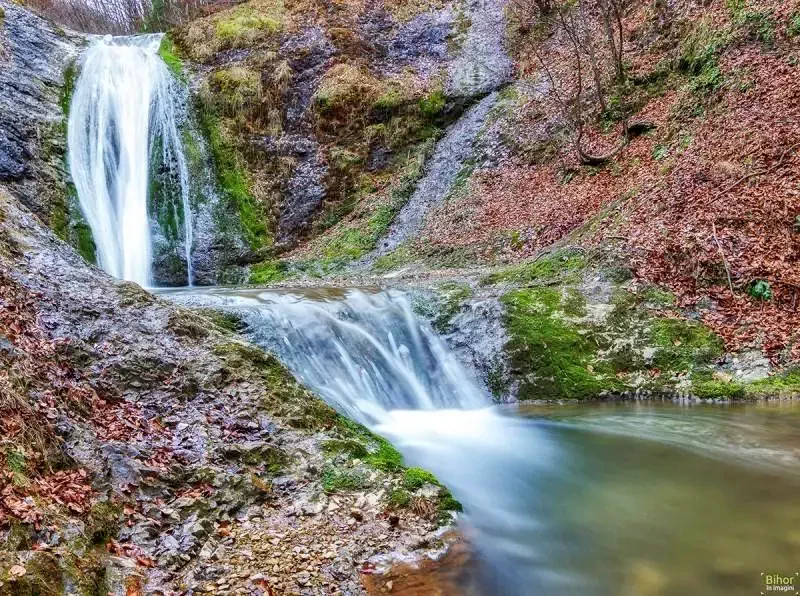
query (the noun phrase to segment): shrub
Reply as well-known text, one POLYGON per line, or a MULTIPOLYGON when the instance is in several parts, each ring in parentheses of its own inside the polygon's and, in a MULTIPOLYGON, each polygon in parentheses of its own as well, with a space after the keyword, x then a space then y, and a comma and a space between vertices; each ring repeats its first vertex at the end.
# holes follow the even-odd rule
POLYGON ((761 278, 750 283, 747 288, 747 293, 753 298, 766 301, 771 299, 773 295, 769 282, 761 278))

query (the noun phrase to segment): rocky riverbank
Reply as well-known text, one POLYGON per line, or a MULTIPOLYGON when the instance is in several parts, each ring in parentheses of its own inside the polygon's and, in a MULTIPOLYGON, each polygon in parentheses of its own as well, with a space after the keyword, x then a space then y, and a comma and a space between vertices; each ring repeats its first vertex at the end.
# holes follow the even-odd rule
POLYGON ((129 283, 116 281, 91 266, 4 194, 0 208, 0 261, 2 265, 2 389, 4 470, 0 517, 5 548, 0 576, 7 593, 73 590, 75 586, 97 586, 114 593, 192 590, 218 592, 361 593, 360 571, 373 568, 372 559, 393 554, 412 558, 442 549, 439 527, 451 517, 440 508, 440 488, 416 485, 409 491, 400 457, 388 444, 346 421, 296 383, 276 360, 232 335, 233 322, 212 314, 207 316, 173 306, 129 283), (407 490, 404 503, 393 502, 392 493, 407 490))

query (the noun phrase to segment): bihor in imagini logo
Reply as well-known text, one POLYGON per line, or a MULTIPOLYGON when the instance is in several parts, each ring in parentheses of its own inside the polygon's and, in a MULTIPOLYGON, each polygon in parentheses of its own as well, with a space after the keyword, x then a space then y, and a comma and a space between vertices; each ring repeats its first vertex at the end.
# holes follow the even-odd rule
POLYGON ((788 574, 772 572, 762 572, 761 575, 762 586, 760 594, 763 596, 772 593, 796 593, 798 584, 800 586, 800 571, 796 571, 788 574))

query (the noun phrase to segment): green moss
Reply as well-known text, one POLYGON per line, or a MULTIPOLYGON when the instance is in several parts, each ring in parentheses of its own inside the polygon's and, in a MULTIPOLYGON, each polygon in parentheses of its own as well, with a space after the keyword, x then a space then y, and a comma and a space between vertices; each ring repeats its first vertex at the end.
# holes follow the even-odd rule
POLYGON ((0 551, 5 552, 12 552, 30 549, 32 542, 33 527, 14 520, 10 520, 8 525, 4 543, 0 544, 0 551))
POLYGON ((446 105, 446 98, 442 89, 438 89, 433 91, 419 100, 419 110, 423 117, 431 120, 439 117, 443 112, 446 105))
POLYGON ((197 308, 197 312, 210 321, 223 332, 234 333, 242 331, 247 325, 239 314, 210 308, 197 308))
POLYGON ((242 6, 231 12, 228 16, 217 21, 215 25, 215 34, 226 48, 245 47, 258 42, 279 32, 282 27, 280 13, 269 15, 263 14, 248 6, 242 6))
POLYGON ((586 265, 583 253, 568 249, 563 249, 540 257, 531 262, 511 267, 484 277, 481 281, 481 285, 491 285, 504 282, 518 284, 526 284, 547 283, 559 280, 567 283, 576 281, 586 265))
POLYGON ((258 263, 251 266, 248 281, 249 284, 258 285, 263 285, 278 282, 284 280, 287 276, 286 264, 281 261, 265 261, 267 262, 258 263))
POLYGON ((116 285, 117 290, 120 300, 120 305, 125 306, 132 306, 153 304, 155 301, 155 297, 135 283, 127 281, 119 281, 116 285))
POLYGON ((404 489, 400 488, 392 489, 389 495, 389 502, 390 506, 397 508, 403 508, 408 506, 411 501, 411 497, 408 491, 404 489))
POLYGON ((65 575, 70 581, 74 592, 83 596, 92 596, 109 592, 105 577, 107 557, 107 552, 103 546, 87 547, 83 540, 78 539, 69 544, 67 552, 63 554, 61 566, 65 575))
POLYGON ((277 363, 277 360, 270 354, 259 348, 248 343, 237 341, 231 341, 215 345, 213 350, 215 354, 225 359, 228 365, 237 368, 241 368, 249 364, 258 367, 270 367, 277 363))
POLYGON ((273 476, 280 474, 288 465, 290 458, 284 450, 274 446, 264 446, 252 450, 246 451, 242 454, 241 461, 248 466, 259 466, 273 476))
POLYGON ((522 381, 519 393, 521 399, 590 398, 621 388, 609 364, 597 359, 598 346, 592 337, 566 318, 563 308, 561 291, 549 288, 533 288, 510 292, 500 299, 506 307, 506 325, 511 338, 507 347, 512 364, 522 381))
POLYGON ((369 452, 366 446, 360 441, 352 439, 329 439, 322 443, 322 449, 327 453, 344 453, 354 458, 363 458, 369 455, 369 452))
POLYGON ((184 69, 182 60, 177 54, 177 50, 171 37, 168 34, 163 36, 158 53, 172 74, 177 78, 181 80, 184 78, 184 69))
POLYGON ((440 493, 439 498, 439 505, 438 507, 441 512, 457 511, 459 512, 463 511, 463 507, 461 503, 453 497, 451 493, 447 489, 443 489, 440 493))
POLYGON ((397 110, 401 107, 408 101, 408 97, 400 89, 394 88, 390 88, 378 97, 373 104, 373 110, 380 112, 384 112, 389 113, 397 110))
POLYGON ((24 563, 25 575, 15 578, 10 575, 10 569, 17 564, 16 557, 3 557, 0 552, 0 594, 12 596, 59 596, 65 593, 62 575, 56 556, 52 553, 36 551, 24 563))
POLYGON ((422 487, 425 484, 431 484, 439 486, 440 484, 434 475, 424 469, 412 467, 406 470, 403 477, 403 484, 404 488, 410 491, 415 491, 422 487))
POLYGON ((75 247, 79 254, 89 263, 96 264, 96 246, 93 239, 92 231, 88 224, 81 222, 75 223, 73 228, 75 235, 75 247))
POLYGON ((586 315, 586 307, 587 301, 585 297, 578 289, 569 287, 571 288, 565 288, 561 303, 561 308, 564 313, 571 317, 582 317, 586 315))
POLYGON ((68 117, 71 101, 78 75, 75 61, 71 61, 66 67, 63 74, 63 83, 60 95, 59 102, 62 112, 65 117, 68 117))
POLYGON ((410 245, 405 242, 393 251, 385 255, 378 257, 373 265, 372 269, 377 273, 383 273, 397 269, 410 263, 414 260, 414 255, 410 245))
POLYGON ((85 220, 77 204, 77 192, 73 184, 68 183, 66 195, 61 202, 54 203, 50 217, 50 227, 59 238, 72 246, 89 263, 96 264, 96 248, 91 229, 85 220))
POLYGON ((696 366, 708 364, 723 354, 724 346, 721 338, 700 323, 696 323, 681 319, 656 319, 651 326, 650 336, 654 344, 658 349, 652 363, 658 368, 665 371, 687 371, 692 369, 696 366))
POLYGON ((350 440, 358 441, 367 446, 368 453, 360 458, 369 465, 380 470, 390 472, 399 470, 403 468, 403 457, 386 439, 372 433, 364 427, 350 420, 340 416, 338 420, 338 429, 350 440))
POLYGON ((201 123, 207 137, 216 168, 217 177, 221 190, 236 207, 246 239, 251 248, 255 250, 273 244, 267 227, 263 211, 251 193, 251 182, 238 154, 221 129, 218 117, 210 109, 202 109, 201 114, 201 123))
POLYGON ((122 507, 110 501, 101 501, 93 505, 89 513, 86 526, 86 534, 88 539, 94 544, 104 544, 110 539, 116 538, 121 527, 121 521, 122 507))
POLYGON ((727 381, 716 378, 709 372, 705 372, 692 375, 692 393, 697 397, 703 399, 740 399, 744 397, 746 393, 744 384, 734 381, 727 381))
POLYGON ((676 301, 675 295, 673 293, 654 286, 652 286, 643 290, 640 294, 640 298, 643 303, 657 307, 671 307, 675 305, 676 301))
POLYGON ((746 394, 751 395, 795 395, 800 394, 800 367, 795 367, 787 370, 764 379, 747 384, 745 388, 746 394))
POLYGON ((365 474, 361 471, 332 466, 328 466, 323 472, 322 477, 322 484, 323 490, 327 493, 333 493, 347 491, 358 490, 367 487, 367 480, 365 474))

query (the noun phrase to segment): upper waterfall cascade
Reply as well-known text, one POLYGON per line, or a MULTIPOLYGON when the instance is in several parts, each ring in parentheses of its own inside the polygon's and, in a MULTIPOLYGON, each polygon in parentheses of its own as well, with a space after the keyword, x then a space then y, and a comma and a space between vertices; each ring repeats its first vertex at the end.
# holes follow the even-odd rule
POLYGON ((172 92, 175 80, 158 54, 163 34, 105 38, 98 39, 86 52, 71 103, 68 125, 69 165, 82 210, 91 228, 96 246, 98 264, 111 275, 147 286, 152 285, 152 232, 147 208, 154 159, 160 151, 161 161, 173 169, 180 188, 180 204, 172 205, 176 222, 181 222, 189 286, 192 281, 191 253, 193 228, 189 199, 189 174, 179 131, 176 102, 172 92))

